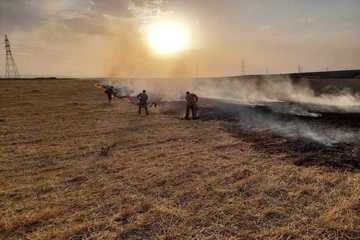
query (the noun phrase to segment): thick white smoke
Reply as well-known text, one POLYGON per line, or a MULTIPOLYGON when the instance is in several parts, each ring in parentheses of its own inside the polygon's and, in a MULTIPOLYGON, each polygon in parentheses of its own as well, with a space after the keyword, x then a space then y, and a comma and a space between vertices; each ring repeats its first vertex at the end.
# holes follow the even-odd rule
POLYGON ((316 94, 306 81, 295 84, 289 77, 283 76, 278 76, 274 77, 265 77, 262 79, 248 79, 244 78, 202 79, 194 85, 196 90, 200 96, 213 99, 218 99, 226 104, 216 106, 224 112, 233 112, 239 120, 239 124, 243 127, 255 130, 270 130, 274 133, 289 138, 299 138, 306 139, 329 146, 338 143, 348 143, 355 142, 360 140, 360 132, 345 126, 341 128, 326 124, 320 124, 317 122, 312 122, 310 118, 316 118, 321 117, 322 113, 360 113, 360 98, 356 95, 351 94, 349 91, 341 91, 336 94, 316 94), (311 117, 304 119, 295 117, 288 119, 282 118, 275 114, 266 114, 253 108, 244 108, 243 105, 258 106, 263 106, 270 109, 274 112, 304 117, 311 117), (240 107, 235 107, 237 103, 240 107))
POLYGON ((301 105, 323 108, 324 111, 360 112, 360 97, 345 91, 340 92, 336 94, 325 94, 317 95, 313 89, 305 81, 295 84, 288 76, 270 76, 259 79, 248 79, 244 78, 238 79, 234 78, 212 79, 202 79, 197 83, 195 85, 196 91, 198 91, 199 95, 210 98, 223 99, 233 101, 240 101, 244 103, 280 102, 291 102, 299 104, 297 108, 301 105))
POLYGON ((347 126, 341 127, 335 127, 326 123, 312 122, 311 119, 291 118, 289 119, 280 117, 274 114, 267 114, 250 109, 252 110, 243 111, 238 113, 239 120, 239 124, 243 127, 257 131, 270 130, 275 134, 289 138, 296 139, 300 138, 302 139, 309 140, 320 143, 327 146, 331 146, 338 143, 352 143, 360 140, 360 132, 349 128, 347 126))

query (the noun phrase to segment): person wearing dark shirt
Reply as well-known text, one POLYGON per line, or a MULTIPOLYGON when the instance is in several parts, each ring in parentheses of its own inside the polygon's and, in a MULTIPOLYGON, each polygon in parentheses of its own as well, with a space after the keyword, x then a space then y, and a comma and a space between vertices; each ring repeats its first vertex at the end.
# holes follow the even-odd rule
POLYGON ((198 98, 195 94, 188 92, 186 92, 186 98, 185 96, 186 104, 186 114, 185 119, 189 120, 190 109, 192 114, 192 119, 197 119, 197 115, 198 105, 197 107, 198 98))
POLYGON ((106 93, 108 98, 108 102, 111 103, 113 97, 114 91, 113 87, 112 86, 107 88, 106 88, 104 92, 106 93))
POLYGON ((141 111, 143 107, 145 110, 146 115, 149 115, 148 109, 147 104, 148 106, 147 100, 148 102, 148 95, 147 95, 145 90, 143 90, 138 96, 137 94, 137 98, 139 102, 138 104, 139 108, 138 110, 138 114, 141 115, 141 111))

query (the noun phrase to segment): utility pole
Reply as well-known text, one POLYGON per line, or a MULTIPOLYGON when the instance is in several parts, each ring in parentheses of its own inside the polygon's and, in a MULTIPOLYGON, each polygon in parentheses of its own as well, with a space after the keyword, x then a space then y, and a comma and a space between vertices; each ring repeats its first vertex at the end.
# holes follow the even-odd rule
POLYGON ((5 78, 19 78, 20 76, 18 69, 11 51, 10 41, 8 39, 7 35, 5 35, 5 48, 6 52, 5 71, 5 78))
POLYGON ((245 61, 246 60, 242 60, 241 65, 241 69, 242 75, 246 75, 246 71, 245 66, 246 68, 245 61))
POLYGON ((301 64, 299 64, 298 67, 298 73, 302 73, 303 72, 303 68, 301 64))

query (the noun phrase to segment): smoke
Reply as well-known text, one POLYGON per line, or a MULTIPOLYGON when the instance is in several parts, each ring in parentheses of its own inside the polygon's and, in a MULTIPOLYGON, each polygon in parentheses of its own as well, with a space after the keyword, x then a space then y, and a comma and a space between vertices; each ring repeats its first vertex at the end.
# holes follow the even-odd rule
MULTIPOLYGON (((261 79, 231 78, 209 79, 195 79, 191 80, 186 71, 186 67, 179 60, 173 74, 180 77, 164 78, 111 79, 108 83, 118 87, 125 86, 133 90, 135 95, 145 88, 149 93, 151 98, 164 102, 184 100, 184 93, 189 90, 201 97, 201 102, 211 106, 214 110, 211 114, 230 115, 236 119, 241 127, 255 131, 269 131, 287 138, 298 138, 320 143, 327 146, 331 146, 338 143, 352 143, 360 140, 358 131, 346 126, 339 128, 326 122, 312 121, 312 118, 319 119, 322 115, 330 112, 335 113, 360 113, 360 100, 357 95, 352 94, 348 91, 341 91, 336 94, 316 93, 307 82, 302 81, 295 83, 288 77, 265 77, 261 79)), ((173 107, 179 111, 178 105, 174 104, 173 107)), ((168 103, 165 108, 169 109, 168 103)))
POLYGON ((251 79, 247 79, 246 77, 236 78, 208 79, 202 79, 193 84, 200 96, 231 101, 237 101, 250 104, 258 104, 272 102, 288 103, 286 104, 273 104, 272 106, 274 111, 287 112, 297 115, 312 116, 317 116, 317 113, 311 113, 311 109, 317 112, 360 112, 360 98, 349 91, 342 91, 335 94, 330 94, 324 93, 320 94, 316 94, 314 89, 312 89, 307 81, 302 81, 295 84, 288 76, 264 76, 263 78, 251 79))
POLYGON ((144 38, 139 31, 138 27, 135 22, 129 21, 122 21, 118 24, 120 29, 114 29, 112 34, 108 41, 104 46, 107 57, 103 67, 106 74, 111 77, 120 76, 134 76, 138 72, 142 71, 147 68, 148 61, 150 53, 148 49, 144 38))
MULTIPOLYGON (((275 118, 273 119, 263 119, 264 123, 260 125, 265 129, 269 129, 274 133, 288 138, 297 139, 302 139, 309 140, 315 142, 320 143, 327 146, 332 146, 339 143, 351 143, 359 141, 358 131, 357 133, 352 130, 345 128, 342 129, 327 125, 321 126, 307 122, 303 120, 298 119, 288 122, 283 122, 280 120, 275 118)), ((255 125, 260 122, 254 122, 253 125, 255 125)))
POLYGON ((310 118, 320 118, 323 114, 331 112, 334 113, 360 113, 360 102, 358 96, 352 94, 348 91, 343 91, 336 94, 317 94, 305 81, 295 84, 289 77, 265 77, 262 79, 230 78, 216 79, 202 79, 194 84, 195 90, 200 96, 213 99, 217 99, 218 103, 214 107, 220 110, 221 114, 232 114, 237 120, 241 127, 255 131, 270 131, 277 135, 283 136, 287 138, 303 139, 320 143, 327 146, 331 146, 338 143, 350 143, 358 141, 360 132, 346 126, 339 128, 325 122, 313 121, 310 118), (272 111, 264 111, 264 109, 269 109, 272 111))
POLYGON ((135 96, 143 90, 146 90, 149 96, 150 101, 165 102, 184 101, 185 92, 191 89, 191 83, 190 78, 151 78, 153 79, 145 78, 112 78, 105 80, 105 84, 111 85, 119 89, 124 88, 129 88, 131 93, 130 96, 135 96))
POLYGON ((146 38, 146 30, 148 25, 152 22, 172 14, 171 12, 165 9, 166 1, 160 0, 139 1, 129 0, 128 10, 131 16, 130 18, 123 18, 109 17, 112 23, 110 29, 111 35, 108 42, 104 44, 105 51, 107 56, 107 60, 104 64, 104 74, 111 77, 118 77, 147 78, 172 77, 174 65, 182 55, 166 58, 154 54, 150 47, 146 38))
POLYGON ((125 86, 132 90, 134 95, 140 92, 144 89, 154 98, 160 98, 164 101, 171 101, 178 100, 187 91, 191 89, 192 85, 192 73, 191 69, 192 63, 189 52, 180 53, 175 56, 171 56, 163 57, 155 55, 148 46, 143 34, 136 23, 129 22, 124 25, 124 31, 114 34, 107 45, 107 52, 109 56, 108 60, 104 64, 105 71, 110 78, 105 83, 118 87, 125 86))
POLYGON ((208 100, 208 102, 201 111, 202 118, 207 119, 215 119, 229 121, 236 124, 241 128, 260 134, 271 132, 276 135, 291 139, 302 139, 306 141, 315 142, 328 146, 332 146, 338 143, 352 143, 360 141, 360 131, 345 125, 341 127, 332 125, 331 121, 327 121, 320 118, 305 117, 300 117, 292 115, 279 114, 269 110, 263 106, 257 106, 220 100, 208 100))
POLYGON ((132 1, 130 5, 130 9, 135 16, 136 21, 121 22, 122 27, 114 32, 113 36, 106 46, 109 59, 104 63, 105 74, 111 77, 106 83, 117 87, 121 87, 125 86, 132 90, 133 96, 145 89, 152 99, 160 99, 163 101, 176 101, 182 98, 185 92, 191 89, 192 85, 192 66, 191 53, 187 51, 171 56, 161 56, 154 53, 150 48, 144 34, 144 26, 150 21, 164 16, 170 13, 162 9, 163 1, 155 1, 139 6, 135 5, 132 1))
POLYGON ((260 112, 252 110, 239 112, 239 123, 242 127, 258 131, 271 130, 274 134, 293 139, 304 139, 323 144, 327 146, 331 146, 338 143, 350 143, 359 141, 359 132, 348 128, 345 126, 342 128, 337 128, 326 123, 313 122, 305 119, 295 118, 284 118, 278 115, 260 112))

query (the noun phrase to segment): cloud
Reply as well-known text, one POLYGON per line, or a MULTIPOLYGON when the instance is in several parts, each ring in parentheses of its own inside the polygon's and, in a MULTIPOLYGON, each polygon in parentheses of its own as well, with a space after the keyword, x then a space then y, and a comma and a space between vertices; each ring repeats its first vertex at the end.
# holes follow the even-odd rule
MULTIPOLYGON (((149 72, 156 75, 159 69, 165 68, 177 73, 177 68, 165 67, 165 61, 155 61, 148 51, 141 28, 149 21, 158 18, 170 16, 184 22, 190 26, 193 40, 191 51, 198 50, 197 54, 191 54, 199 63, 200 72, 207 75, 239 74, 241 60, 246 58, 248 73, 262 72, 267 65, 274 71, 292 71, 300 61, 315 66, 325 65, 330 67, 350 64, 358 66, 357 52, 359 52, 359 31, 356 24, 359 18, 355 7, 339 3, 346 11, 333 7, 333 16, 328 13, 331 9, 324 8, 324 4, 318 4, 322 8, 314 8, 312 4, 301 1, 296 4, 280 4, 287 1, 270 1, 228 0, 224 1, 208 0, 191 1, 175 0, 0 0, 0 35, 8 33, 16 51, 19 44, 27 47, 18 50, 20 63, 27 66, 22 68, 31 71, 48 71, 47 67, 38 68, 34 65, 45 66, 52 65, 51 69, 61 72, 78 72, 89 73, 96 68, 99 73, 105 60, 106 72, 116 75, 126 75, 132 73, 149 72), (34 55, 22 55, 22 49, 34 55), (72 64, 66 65, 71 57, 72 64), (111 60, 117 64, 111 65, 111 60), (34 51, 30 49, 42 49, 34 51), (62 59, 65 63, 61 64, 62 59)), ((4 66, 0 61, 0 69, 4 66)))
POLYGON ((318 17, 317 17, 310 16, 306 17, 302 19, 301 18, 301 23, 306 24, 313 24, 317 22, 318 22, 319 18, 318 20, 318 17))
POLYGON ((73 31, 77 33, 92 34, 110 34, 108 27, 114 22, 134 20, 141 22, 151 17, 163 15, 169 12, 162 11, 162 7, 165 1, 159 0, 153 0, 149 1, 141 0, 12 0, 10 1, 0 1, 0 31, 4 33, 19 30, 30 32, 39 28, 43 28, 50 25, 59 27, 58 31, 73 31))
POLYGON ((6 30, 9 32, 12 43, 16 46, 22 45, 21 48, 15 48, 15 54, 19 52, 17 60, 24 74, 30 72, 34 73, 44 71, 51 74, 60 74, 67 73, 74 74, 82 72, 91 75, 130 75, 134 72, 138 73, 150 72, 156 74, 156 70, 164 68, 164 63, 154 60, 150 53, 141 31, 141 20, 143 13, 154 12, 162 12, 157 10, 157 2, 135 0, 130 2, 126 0, 106 0, 102 1, 94 0, 90 1, 86 0, 16 0, 6 3, 0 2, 1 12, 14 12, 14 14, 0 15, 9 24, 6 30), (19 19, 15 13, 18 7, 23 13, 19 19))
POLYGON ((143 1, 135 0, 131 0, 133 1, 129 1, 129 5, 128 9, 136 19, 143 23, 146 23, 153 20, 158 18, 162 18, 173 14, 173 12, 168 10, 166 10, 166 5, 167 1, 161 0, 143 1))
POLYGON ((38 13, 38 8, 31 1, 17 0, 12 0, 10 1, 0 1, 0 29, 5 32, 11 31, 15 29, 20 29, 18 28, 26 29, 30 28, 36 25, 45 20, 44 16, 38 13))
POLYGON ((100 27, 107 21, 103 14, 119 16, 129 16, 125 0, 116 1, 103 0, 105 1, 83 0, 13 0, 9 1, 0 1, 0 16, 1 30, 5 32, 15 31, 17 29, 28 31, 32 31, 34 28, 38 28, 51 22, 55 24, 64 25, 79 32, 94 33, 104 32, 104 27, 100 27), (117 9, 116 11, 110 11, 111 7, 107 8, 103 7, 108 5, 104 2, 108 2, 113 9, 117 9), (119 5, 115 8, 112 4, 119 5))
POLYGON ((63 24, 69 29, 74 32, 78 33, 91 34, 108 34, 109 32, 107 25, 108 25, 109 20, 105 16, 89 14, 88 15, 84 15, 76 17, 64 19, 59 20, 59 22, 63 24))
POLYGON ((93 0, 93 4, 92 9, 97 12, 100 13, 116 17, 120 17, 129 18, 132 16, 131 12, 128 10, 129 0, 93 0))
POLYGON ((272 27, 271 25, 264 25, 260 27, 259 30, 262 31, 269 31, 273 28, 272 27))

